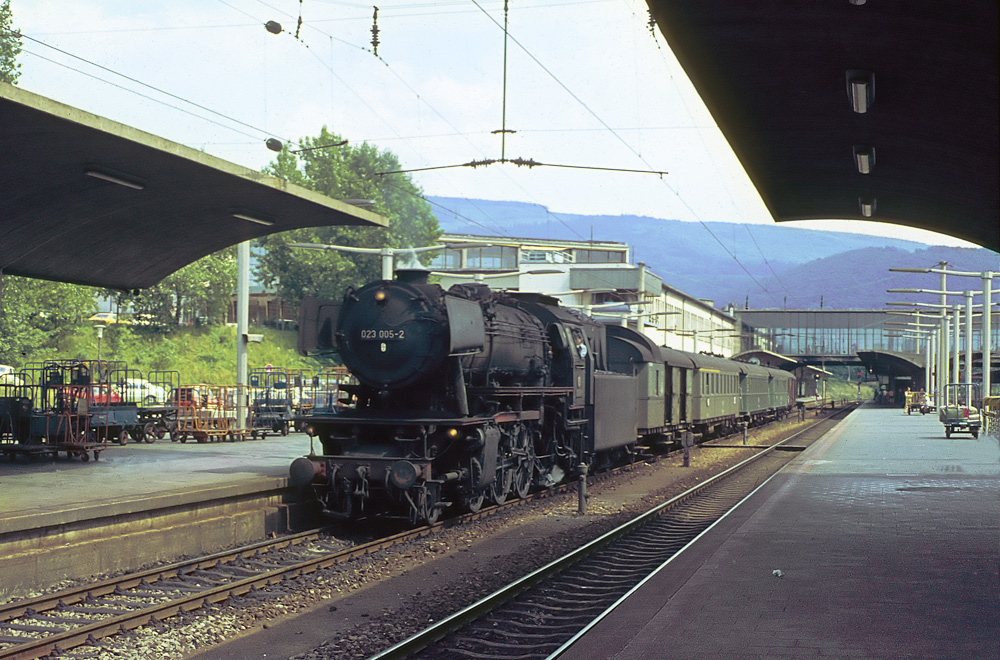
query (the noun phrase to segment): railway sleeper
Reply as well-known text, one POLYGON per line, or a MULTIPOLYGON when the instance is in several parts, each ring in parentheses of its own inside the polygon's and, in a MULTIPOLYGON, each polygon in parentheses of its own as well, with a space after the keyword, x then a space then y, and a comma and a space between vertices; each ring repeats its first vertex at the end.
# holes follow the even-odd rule
POLYGON ((9 622, 4 622, 0 627, 0 629, 5 629, 26 632, 52 634, 66 631, 66 626, 59 625, 55 626, 48 626, 9 622))

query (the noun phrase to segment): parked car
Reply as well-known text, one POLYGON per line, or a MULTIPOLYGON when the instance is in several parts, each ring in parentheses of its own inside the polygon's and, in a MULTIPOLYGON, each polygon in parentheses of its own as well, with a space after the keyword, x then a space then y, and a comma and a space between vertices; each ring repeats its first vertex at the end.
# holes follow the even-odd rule
POLYGON ((116 313, 112 312, 99 312, 94 314, 87 319, 88 321, 105 323, 110 324, 116 324, 120 323, 125 324, 130 323, 129 319, 120 316, 116 313))
POLYGON ((23 385, 22 379, 16 375, 16 370, 14 367, 7 365, 0 365, 0 385, 17 386, 23 385))
POLYGON ((123 390, 123 394, 126 400, 142 405, 153 405, 166 403, 167 399, 167 392, 165 388, 161 386, 144 379, 127 379, 124 384, 123 390))
POLYGON ((89 402, 96 405, 105 405, 118 403, 122 403, 122 398, 116 391, 106 384, 90 384, 89 402))

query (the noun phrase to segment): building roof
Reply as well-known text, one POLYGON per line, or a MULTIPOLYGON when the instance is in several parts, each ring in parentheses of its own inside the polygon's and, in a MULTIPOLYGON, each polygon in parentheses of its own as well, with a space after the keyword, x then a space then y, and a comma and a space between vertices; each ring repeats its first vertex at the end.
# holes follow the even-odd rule
POLYGON ((0 82, 0 144, 4 145, 0 166, 0 273, 120 289, 147 288, 189 263, 228 246, 268 234, 303 227, 325 225, 385 226, 381 216, 132 128, 0 82))
POLYGON ((775 221, 818 219, 870 220, 932 230, 1000 251, 998 203, 998 3, 960 0, 791 0, 783 2, 648 0, 655 21, 743 165, 775 221), (873 93, 868 111, 861 115, 852 109, 849 79, 866 79, 873 93), (869 174, 858 173, 854 150, 874 148, 874 166, 869 174), (871 219, 862 215, 860 199, 877 201, 871 219))
POLYGON ((732 356, 733 360, 751 363, 755 358, 758 363, 767 366, 785 369, 791 369, 800 363, 797 360, 769 350, 761 349, 751 349, 732 356))
POLYGON ((535 249, 589 249, 598 248, 604 250, 614 250, 627 251, 629 247, 628 243, 616 241, 594 241, 551 239, 503 236, 489 236, 468 234, 446 233, 439 240, 444 243, 453 244, 455 248, 460 244, 469 243, 460 247, 472 248, 480 244, 515 246, 528 250, 535 249))

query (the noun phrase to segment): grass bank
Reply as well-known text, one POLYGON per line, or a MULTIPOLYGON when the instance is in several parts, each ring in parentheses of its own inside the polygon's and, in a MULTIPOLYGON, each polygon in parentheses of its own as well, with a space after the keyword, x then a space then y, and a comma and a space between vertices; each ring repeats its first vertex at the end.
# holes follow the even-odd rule
MULTIPOLYGON (((174 329, 168 332, 124 325, 110 325, 105 329, 99 347, 96 330, 88 324, 67 335, 57 346, 39 348, 23 358, 22 366, 28 362, 56 359, 97 360, 99 350, 101 359, 124 361, 129 369, 138 369, 144 374, 157 370, 172 370, 180 373, 182 383, 234 384, 236 379, 236 328, 232 326, 191 327, 174 329)), ((319 361, 301 356, 296 352, 297 332, 253 327, 251 333, 263 335, 263 342, 249 345, 248 362, 250 369, 271 365, 282 368, 315 370, 327 365, 319 361)))

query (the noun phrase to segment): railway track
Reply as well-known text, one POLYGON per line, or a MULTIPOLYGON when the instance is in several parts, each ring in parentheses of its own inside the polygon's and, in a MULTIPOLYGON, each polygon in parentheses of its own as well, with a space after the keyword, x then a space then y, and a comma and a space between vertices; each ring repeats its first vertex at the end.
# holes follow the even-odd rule
POLYGON ((547 659, 602 616, 604 612, 776 473, 793 456, 781 450, 797 439, 796 450, 820 437, 841 415, 834 415, 781 441, 644 514, 370 659, 375 660, 432 660, 547 659))
MULTIPOLYGON (((446 529, 501 513, 535 500, 575 490, 576 484, 567 484, 531 496, 444 521, 433 526, 410 530, 354 546, 325 536, 324 530, 313 530, 123 576, 22 601, 0 605, 0 660, 39 658, 98 640, 185 612, 192 612, 269 585, 343 563, 355 558, 437 533, 446 529)), ((609 479, 612 473, 604 473, 593 480, 609 479)))
POLYGON ((428 527, 409 530, 372 541, 349 546, 324 537, 325 529, 316 529, 201 557, 25 600, 0 605, 0 660, 27 660, 66 650, 185 612, 191 612, 278 582, 346 562, 354 558, 418 539, 448 528, 482 519, 538 499, 563 493, 575 488, 575 484, 566 484, 525 498, 447 520, 428 527))

